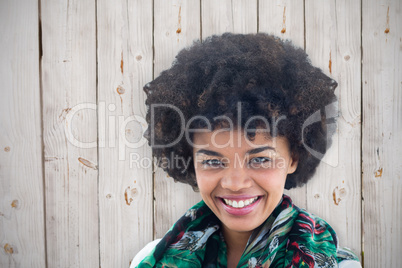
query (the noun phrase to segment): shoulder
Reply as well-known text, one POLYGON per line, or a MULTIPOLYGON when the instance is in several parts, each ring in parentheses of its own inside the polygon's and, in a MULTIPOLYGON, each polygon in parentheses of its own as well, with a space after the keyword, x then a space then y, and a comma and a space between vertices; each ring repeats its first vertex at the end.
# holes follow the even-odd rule
POLYGON ((160 242, 161 239, 157 239, 147 244, 143 249, 139 251, 135 257, 133 259, 131 263, 130 268, 133 268, 137 266, 147 255, 151 254, 151 253, 159 242, 160 242))
POLYGON ((345 260, 347 261, 343 261, 339 263, 338 267, 341 268, 360 268, 362 267, 360 263, 360 262, 353 260, 345 260))

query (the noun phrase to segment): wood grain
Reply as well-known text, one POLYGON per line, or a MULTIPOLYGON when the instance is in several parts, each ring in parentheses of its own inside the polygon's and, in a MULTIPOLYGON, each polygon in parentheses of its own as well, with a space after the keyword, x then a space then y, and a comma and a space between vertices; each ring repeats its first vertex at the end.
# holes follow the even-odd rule
POLYGON ((364 199, 363 220, 364 242, 364 261, 365 267, 399 267, 402 248, 400 241, 402 237, 402 185, 401 181, 402 167, 400 159, 402 154, 402 27, 401 11, 402 5, 400 1, 384 1, 364 0, 362 16, 363 28, 362 38, 363 50, 363 73, 362 77, 363 93, 363 137, 362 149, 363 171, 363 195, 364 199))
POLYGON ((202 5, 201 9, 202 13, 202 38, 204 39, 209 36, 215 34, 222 34, 226 32, 243 33, 257 33, 257 0, 236 0, 232 1, 226 0, 221 1, 205 0, 200 1, 202 5))
MULTIPOLYGON (((154 28, 155 55, 154 74, 156 78, 162 70, 169 68, 176 55, 181 49, 190 45, 196 40, 200 40, 200 2, 197 0, 188 1, 178 0, 154 0, 154 19, 155 23, 154 28)), ((162 169, 158 168, 155 171, 155 184, 154 188, 155 206, 155 238, 159 238, 163 236, 174 223, 193 205, 201 200, 199 193, 195 193, 189 185, 174 182, 162 169)))
POLYGON ((42 43, 43 53, 42 62, 43 108, 43 135, 45 166, 46 223, 47 245, 47 263, 49 267, 99 267, 98 206, 98 180, 96 88, 96 40, 95 1, 70 0, 62 1, 41 0, 41 7, 42 43))
POLYGON ((303 1, 297 1, 283 0, 279 1, 265 0, 259 0, 259 32, 264 32, 273 34, 283 39, 290 39, 294 45, 304 48, 304 8, 303 1))
MULTIPOLYGON (((309 55, 314 65, 322 69, 324 73, 333 78, 339 83, 335 93, 338 98, 338 107, 340 114, 338 120, 338 127, 331 147, 319 166, 316 174, 312 180, 307 186, 307 209, 326 220, 336 231, 340 241, 340 246, 346 246, 352 249, 356 254, 360 255, 361 249, 361 164, 360 151, 361 113, 360 109, 361 101, 360 79, 361 75, 360 40, 360 3, 355 1, 335 1, 331 0, 323 1, 308 0, 305 7, 306 33, 306 51, 309 55)), ((330 120, 326 121, 331 124, 330 120)))
MULTIPOLYGON (((275 35, 283 39, 291 40, 294 45, 299 47, 304 48, 304 7, 302 1, 293 1, 285 0, 281 1, 259 0, 259 19, 258 23, 259 27, 259 32, 263 32, 275 35)), ((294 203, 301 208, 306 208, 307 204, 306 185, 301 187, 295 188, 288 191, 285 190, 285 194, 289 195, 294 203)))
POLYGON ((0 267, 46 267, 44 214, 42 157, 40 91, 39 74, 39 47, 38 6, 37 1, 2 1, 0 5, 0 73, 1 89, 0 105, 1 109, 0 118, 0 267))
POLYGON ((152 80, 152 1, 98 1, 97 9, 98 13, 98 81, 99 128, 99 193, 100 251, 102 267, 128 267, 132 258, 144 245, 152 240, 153 232, 153 202, 152 161, 151 151, 142 135, 146 128, 145 119, 145 95, 142 89, 143 85, 152 80))
POLYGON ((364 253, 364 267, 399 267, 402 232, 402 188, 401 177, 402 111, 401 2, 394 0, 365 0, 361 1, 309 0, 301 1, 279 0, 196 0, 112 1, 66 0, 16 1, 4 0, 0 5, 0 76, 2 96, 0 100, 0 267, 128 267, 133 256, 148 242, 163 235, 188 208, 202 198, 188 186, 176 183, 158 168, 153 170, 151 149, 142 140, 145 95, 141 87, 169 66, 181 49, 213 34, 267 32, 292 41, 297 46, 305 47, 313 63, 339 83, 336 93, 339 99, 338 131, 335 141, 313 179, 307 186, 287 192, 297 204, 322 217, 333 226, 340 238, 340 245, 349 247, 358 254, 364 253))

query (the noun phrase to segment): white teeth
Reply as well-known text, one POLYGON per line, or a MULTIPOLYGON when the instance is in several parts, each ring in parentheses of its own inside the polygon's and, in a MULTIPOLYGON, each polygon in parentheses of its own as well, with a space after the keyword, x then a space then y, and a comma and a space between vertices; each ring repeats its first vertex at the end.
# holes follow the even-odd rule
POLYGON ((225 203, 228 205, 232 206, 233 205, 233 201, 228 199, 224 199, 225 203))
POLYGON ((255 202, 258 198, 259 197, 254 197, 256 198, 253 198, 245 200, 236 201, 228 199, 224 199, 224 202, 228 205, 235 208, 242 208, 251 204, 255 202))

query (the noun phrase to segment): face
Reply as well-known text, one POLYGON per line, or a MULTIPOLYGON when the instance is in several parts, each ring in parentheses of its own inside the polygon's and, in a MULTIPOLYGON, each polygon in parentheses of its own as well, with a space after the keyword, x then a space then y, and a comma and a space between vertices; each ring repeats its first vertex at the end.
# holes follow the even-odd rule
POLYGON ((251 232, 266 220, 281 200, 287 175, 294 172, 298 162, 292 159, 287 139, 283 137, 270 138, 264 133, 256 133, 255 139, 251 140, 247 139, 242 130, 236 130, 228 131, 216 130, 212 132, 195 133, 193 154, 197 182, 202 198, 208 206, 222 222, 224 230, 232 232, 251 232))

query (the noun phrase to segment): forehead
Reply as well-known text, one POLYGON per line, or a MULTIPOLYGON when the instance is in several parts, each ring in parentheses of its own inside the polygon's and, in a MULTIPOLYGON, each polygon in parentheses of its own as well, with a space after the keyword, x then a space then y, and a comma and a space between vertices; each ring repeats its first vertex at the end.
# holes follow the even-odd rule
POLYGON ((216 129, 218 130, 210 131, 205 130, 193 133, 193 147, 195 151, 203 148, 226 149, 250 149, 258 147, 265 145, 275 148, 289 147, 289 143, 285 137, 272 137, 266 132, 260 131, 256 131, 254 136, 249 138, 245 132, 241 129, 228 130, 220 129, 216 129))

